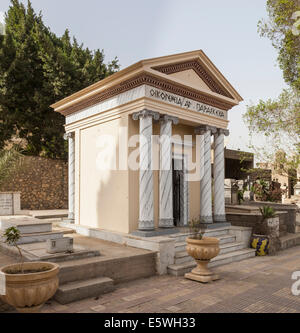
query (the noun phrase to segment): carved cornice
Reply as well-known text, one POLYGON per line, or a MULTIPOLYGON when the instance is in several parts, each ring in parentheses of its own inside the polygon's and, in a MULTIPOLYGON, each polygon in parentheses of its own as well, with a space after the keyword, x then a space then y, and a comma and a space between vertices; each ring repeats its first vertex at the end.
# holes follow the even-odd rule
POLYGON ((196 59, 188 61, 175 63, 174 64, 162 65, 151 68, 167 75, 187 70, 192 69, 198 74, 198 75, 212 91, 219 94, 233 99, 233 97, 209 74, 205 68, 205 67, 199 59, 196 59))
POLYGON ((102 102, 117 95, 125 92, 142 85, 148 85, 175 94, 221 109, 226 111, 232 108, 235 104, 230 102, 222 101, 198 91, 191 89, 186 88, 176 83, 172 83, 168 81, 150 74, 144 72, 140 74, 117 85, 102 91, 98 93, 91 97, 87 98, 72 105, 64 108, 59 112, 65 116, 69 115, 102 102))

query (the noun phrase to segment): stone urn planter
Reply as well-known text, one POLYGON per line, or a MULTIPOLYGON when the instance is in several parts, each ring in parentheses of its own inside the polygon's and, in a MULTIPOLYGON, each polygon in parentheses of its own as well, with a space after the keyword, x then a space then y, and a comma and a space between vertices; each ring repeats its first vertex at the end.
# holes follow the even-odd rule
POLYGON ((38 312, 45 302, 53 296, 58 288, 59 282, 58 276, 59 268, 58 264, 47 262, 27 262, 22 264, 23 274, 21 272, 21 264, 16 264, 5 266, 0 269, 0 273, 1 283, 5 283, 5 295, 0 296, 2 301, 16 308, 18 312, 27 313, 31 313, 38 312))
POLYGON ((219 279, 219 276, 215 274, 207 268, 207 266, 211 259, 212 259, 218 255, 220 251, 219 245, 219 241, 217 238, 209 237, 203 237, 202 239, 198 239, 190 237, 186 239, 187 244, 186 249, 189 255, 193 257, 197 263, 197 267, 193 269, 190 273, 185 274, 185 278, 205 283, 219 279))

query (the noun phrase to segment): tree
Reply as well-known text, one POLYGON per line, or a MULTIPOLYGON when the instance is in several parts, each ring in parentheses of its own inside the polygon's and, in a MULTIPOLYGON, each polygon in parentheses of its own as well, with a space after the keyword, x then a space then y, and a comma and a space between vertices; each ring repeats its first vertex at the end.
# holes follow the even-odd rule
POLYGON ((0 22, 0 35, 4 35, 5 33, 5 27, 4 23, 0 22))
POLYGON ((0 148, 4 148, 8 140, 17 137, 25 140, 25 150, 26 154, 39 155, 55 158, 65 158, 67 147, 63 139, 64 127, 64 117, 50 109, 51 104, 110 75, 119 69, 117 58, 109 64, 104 64, 104 52, 99 50, 93 51, 78 44, 75 37, 72 41, 67 30, 62 37, 58 37, 44 25, 41 13, 37 15, 34 11, 29 0, 26 8, 19 0, 11 0, 11 5, 5 17, 5 34, 0 41, 0 148))
POLYGON ((22 167, 23 163, 23 156, 19 150, 18 147, 12 147, 9 149, 0 151, 0 186, 14 173, 16 172, 22 167))
POLYGON ((252 145, 252 147, 258 156, 260 160, 273 163, 277 158, 276 151, 281 149, 285 151, 282 159, 279 163, 283 165, 283 169, 287 174, 292 169, 296 169, 300 164, 300 22, 296 20, 300 15, 296 14, 300 11, 300 0, 267 0, 267 9, 269 16, 269 22, 261 20, 258 24, 258 29, 261 36, 267 37, 272 41, 272 45, 278 50, 278 63, 283 72, 285 82, 289 85, 289 89, 284 90, 277 99, 260 100, 258 104, 247 106, 247 111, 244 116, 244 120, 248 125, 251 135, 261 134, 265 136, 267 143, 263 148, 252 145))
POLYGON ((284 80, 292 87, 299 91, 300 87, 300 26, 297 12, 300 12, 300 0, 267 0, 267 10, 269 17, 269 21, 267 22, 263 20, 259 21, 258 25, 258 29, 261 36, 269 38, 272 42, 272 44, 278 51, 278 63, 283 72, 284 80))

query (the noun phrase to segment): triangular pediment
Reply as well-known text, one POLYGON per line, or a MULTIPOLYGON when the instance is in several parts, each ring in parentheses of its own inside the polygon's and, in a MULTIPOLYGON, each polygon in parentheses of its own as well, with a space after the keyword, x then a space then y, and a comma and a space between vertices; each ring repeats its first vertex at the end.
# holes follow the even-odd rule
POLYGON ((189 69, 187 70, 178 72, 170 74, 169 73, 170 76, 180 80, 186 84, 187 85, 197 86, 202 90, 212 91, 209 87, 197 74, 193 69, 189 69))
POLYGON ((154 58, 142 60, 98 82, 75 93, 52 105, 54 109, 62 114, 67 115, 78 111, 101 102, 105 100, 142 85, 146 85, 158 88, 217 108, 223 110, 229 110, 234 106, 239 104, 243 99, 202 50, 198 50, 189 52, 154 58))
POLYGON ((180 62, 173 63, 160 65, 152 67, 152 69, 176 78, 188 85, 198 86, 200 89, 204 89, 224 96, 230 98, 234 98, 224 86, 216 78, 209 70, 205 64, 198 58, 195 59, 187 60, 180 62))

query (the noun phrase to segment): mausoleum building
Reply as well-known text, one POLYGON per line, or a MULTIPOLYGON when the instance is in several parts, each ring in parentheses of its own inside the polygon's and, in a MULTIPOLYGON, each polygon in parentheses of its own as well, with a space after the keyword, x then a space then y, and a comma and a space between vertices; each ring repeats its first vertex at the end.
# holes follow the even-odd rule
POLYGON ((201 216, 202 221, 212 224, 226 224, 224 192, 224 137, 228 135, 228 112, 243 99, 205 54, 202 50, 143 60, 52 105, 55 111, 66 117, 66 138, 69 142, 69 218, 75 225, 127 234, 154 235, 157 230, 170 230, 187 225, 191 218, 201 216))

